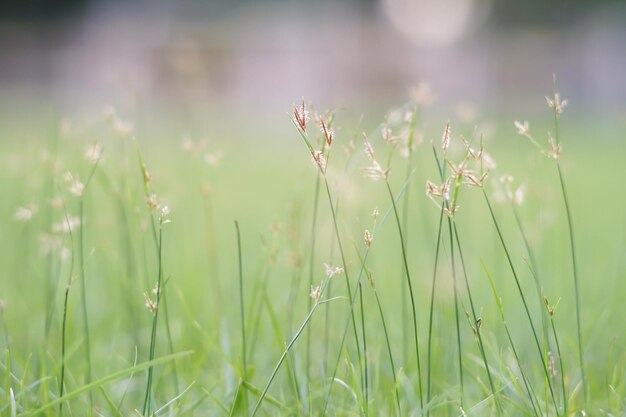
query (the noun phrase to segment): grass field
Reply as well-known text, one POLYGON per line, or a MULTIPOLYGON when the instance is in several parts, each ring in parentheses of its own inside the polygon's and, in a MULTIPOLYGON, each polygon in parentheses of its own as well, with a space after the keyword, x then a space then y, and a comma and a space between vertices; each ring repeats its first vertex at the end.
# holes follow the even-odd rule
POLYGON ((0 416, 258 415, 479 416, 618 416, 626 414, 625 337, 619 319, 624 316, 626 228, 619 178, 623 177, 625 145, 569 107, 557 117, 547 105, 538 120, 530 120, 530 134, 552 157, 544 155, 512 125, 518 114, 496 124, 496 131, 451 119, 449 136, 445 134, 447 120, 411 102, 384 119, 379 113, 363 123, 345 112, 312 117, 305 123, 302 105, 296 105, 294 119, 284 118, 283 126, 256 128, 254 121, 230 121, 208 141, 182 139, 189 128, 163 117, 132 120, 111 110, 90 118, 62 121, 53 116, 28 122, 25 137, 14 121, 2 130, 0 185, 3 191, 0 207, 1 253, 0 416), (371 148, 365 153, 363 129, 371 148), (546 131, 556 138, 551 149, 546 131))

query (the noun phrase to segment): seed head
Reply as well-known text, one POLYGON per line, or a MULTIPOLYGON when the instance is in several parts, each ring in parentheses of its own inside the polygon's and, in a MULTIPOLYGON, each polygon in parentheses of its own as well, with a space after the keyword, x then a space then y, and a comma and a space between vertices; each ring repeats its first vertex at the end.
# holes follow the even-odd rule
POLYGON ((332 266, 328 264, 324 263, 324 265, 327 276, 329 279, 336 275, 343 273, 343 268, 336 266, 332 266))
POLYGON ((365 230, 364 235, 364 242, 365 244, 368 248, 371 247, 371 242, 372 244, 373 237, 369 231, 370 230, 365 230))
POLYGON ((148 207, 150 210, 154 210, 158 208, 160 204, 159 204, 157 196, 153 193, 154 194, 150 194, 146 199, 146 203, 148 207))
POLYGON ((14 219, 19 222, 27 222, 32 219, 32 218, 37 210, 36 206, 32 204, 24 207, 18 207, 14 215, 14 219))
POLYGON ((148 310, 154 315, 157 312, 158 306, 157 302, 152 300, 148 292, 144 292, 145 305, 148 310))
POLYGON ((442 136, 442 140, 441 142, 443 151, 446 152, 449 147, 450 143, 450 136, 451 132, 450 123, 448 122, 445 127, 442 136))
POLYGON ((327 127, 326 124, 323 119, 320 118, 320 129, 323 134, 325 139, 328 146, 329 148, 332 144, 332 143, 334 136, 334 132, 327 127))
POLYGON ((72 232, 76 229, 81 226, 81 222, 79 218, 70 216, 65 218, 60 222, 56 223, 52 225, 52 232, 57 233, 68 233, 72 232))
POLYGON ((91 163, 96 163, 101 159, 102 153, 102 148, 97 144, 99 143, 95 142, 93 144, 88 147, 84 155, 85 159, 91 163))
POLYGON ((295 122, 299 129, 304 133, 306 132, 307 124, 310 119, 309 113, 305 105, 304 99, 303 98, 300 107, 294 105, 293 116, 295 122))
POLYGON ((524 136, 528 136, 530 127, 529 126, 529 122, 525 121, 521 122, 517 121, 514 121, 514 125, 517 130, 517 134, 524 136))
POLYGON ((553 98, 546 96, 546 101, 549 108, 553 109, 556 113, 557 115, 561 114, 564 110, 565 107, 567 106, 568 102, 567 100, 561 100, 561 99, 558 92, 556 93, 555 93, 553 98))
POLYGON ((163 225, 171 222, 171 220, 169 217, 170 213, 170 209, 167 205, 163 205, 161 208, 159 217, 159 221, 161 225, 163 225))
POLYGON ((557 374, 557 370, 555 356, 550 350, 547 355, 548 357, 548 367, 549 375, 552 379, 556 378, 557 374))
POLYGON ((321 286, 319 285, 315 287, 311 287, 310 296, 316 304, 320 302, 319 301, 321 296, 321 286))
POLYGON ((312 157, 313 161, 319 168, 322 172, 325 172, 326 170, 327 163, 326 158, 324 154, 321 150, 317 150, 313 152, 312 157))

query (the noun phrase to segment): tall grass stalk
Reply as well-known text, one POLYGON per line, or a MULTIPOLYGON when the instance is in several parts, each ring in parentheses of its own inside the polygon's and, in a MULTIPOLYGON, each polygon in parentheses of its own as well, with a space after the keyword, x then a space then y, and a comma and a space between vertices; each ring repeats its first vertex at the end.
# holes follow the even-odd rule
MULTIPOLYGON (((418 106, 416 105, 412 108, 407 144, 408 156, 405 176, 404 181, 407 181, 413 169, 413 148, 415 133, 415 128, 418 116, 418 106)), ((402 326, 403 344, 402 342, 403 350, 403 361, 408 357, 408 348, 409 344, 407 340, 406 325, 406 318, 408 315, 407 297, 401 297, 401 309, 403 321, 402 326)), ((409 235, 409 213, 410 189, 408 189, 402 203, 402 227, 403 228, 407 246, 410 238, 409 235)), ((404 292, 407 288, 406 279, 404 269, 402 269, 402 273, 400 287, 404 292)))
MULTIPOLYGON (((157 338, 157 329, 159 310, 162 292, 161 287, 163 275, 162 254, 162 225, 160 225, 158 233, 158 280, 156 286, 156 308, 154 309, 151 334, 149 357, 148 361, 154 361, 157 338)), ((150 414, 151 410, 153 375, 153 366, 148 367, 148 374, 142 414, 145 416, 150 414)))
MULTIPOLYGON (((88 305, 86 285, 84 250, 84 212, 85 194, 98 166, 100 156, 94 163, 85 182, 84 187, 79 200, 79 212, 80 226, 78 232, 78 252, 81 287, 82 303, 83 329, 85 340, 85 356, 87 368, 86 371, 86 383, 90 383, 92 379, 92 371, 91 348, 88 312, 88 305)), ((93 393, 91 390, 89 393, 90 407, 90 416, 93 412, 94 402, 93 393)))
MULTIPOLYGON (((312 288, 313 284, 315 269, 315 255, 317 231, 317 222, 320 190, 321 174, 316 175, 313 203, 313 210, 311 222, 310 241, 308 280, 308 288, 312 288)), ((310 370, 311 362, 311 328, 307 328, 306 333, 305 368, 305 375, 307 383, 307 395, 309 399, 309 407, 311 410, 310 370)), ((310 312, 312 305, 312 300, 309 296, 307 299, 307 308, 310 312)))
POLYGON ((388 180, 385 180, 387 191, 392 204, 393 211, 398 231, 401 247, 403 264, 407 280, 407 282, 411 304, 411 310, 413 329, 415 352, 417 365, 418 381, 418 389, 420 404, 420 408, 424 408, 422 375, 418 333, 417 317, 415 297, 409 269, 408 265, 407 256, 401 224, 396 204, 392 190, 388 180))
MULTIPOLYGON (((260 394, 250 417, 254 417, 258 412, 261 405, 264 400, 271 385, 278 371, 287 357, 289 353, 309 323, 315 312, 320 304, 320 302, 315 302, 313 306, 304 320, 285 348, 282 354, 274 368, 269 378, 260 394)), ((323 296, 330 281, 329 279, 326 279, 321 286, 319 295, 320 299, 323 296)))
MULTIPOLYGON (((393 379, 394 391, 397 409, 396 415, 401 416, 402 414, 396 369, 394 362, 390 339, 387 324, 378 292, 376 287, 374 278, 371 272, 363 265, 376 301, 377 307, 383 330, 388 355, 393 379)), ((363 264, 364 260, 357 248, 356 251, 359 256, 360 262, 363 264)))
MULTIPOLYGON (((74 240, 66 205, 63 200, 64 220, 67 224, 67 228, 70 239, 70 245, 71 249, 70 262, 68 273, 68 277, 64 295, 61 337, 61 363, 59 387, 59 398, 63 398, 65 383, 66 359, 67 327, 69 298, 70 288, 73 282, 74 256, 74 240)), ((63 402, 59 402, 59 416, 63 417, 63 402)))
MULTIPOLYGON (((318 163, 319 173, 322 177, 327 197, 332 219, 334 233, 338 247, 343 268, 348 296, 351 296, 352 292, 349 275, 349 271, 338 225, 337 215, 332 197, 325 167, 318 163)), ((350 312, 358 362, 358 367, 361 374, 363 389, 365 389, 365 381, 363 378, 365 372, 363 368, 363 361, 356 321, 352 307, 350 312)), ((316 153, 306 133, 296 125, 296 128, 315 161, 316 153)), ((367 367, 367 362, 364 366, 367 367)))
POLYGON ((486 202, 491 217, 499 238, 500 243, 504 251, 518 290, 533 336, 541 361, 545 377, 548 381, 548 385, 551 397, 555 410, 558 415, 558 407, 550 378, 548 369, 541 345, 538 338, 536 329, 530 313, 527 301, 518 278, 517 273, 502 234, 500 227, 484 187, 482 190, 485 202, 486 202))
MULTIPOLYGON (((246 340, 245 323, 244 300, 243 269, 242 256, 241 242, 240 229, 238 221, 235 221, 235 225, 237 242, 239 287, 240 320, 240 325, 242 341, 242 381, 246 381, 248 377, 246 353, 247 351, 246 340)), ((244 391, 244 407, 247 416, 248 407, 247 406, 247 395, 244 391)))
MULTIPOLYGON (((340 342, 337 357, 328 386, 325 400, 321 415, 325 417, 331 398, 332 390, 332 386, 336 378, 343 351, 344 346, 350 323, 357 295, 356 289, 351 296, 350 301, 350 312, 346 321, 340 342)), ((357 285, 360 285, 365 270, 365 266, 372 246, 367 246, 361 262, 361 267, 357 279, 357 285)), ((376 226, 372 235, 372 241, 374 241, 378 231, 394 210, 391 206, 376 226)), ((411 181, 406 181, 396 198, 398 200, 402 197, 410 182, 411 181)), ((395 207, 397 200, 393 200, 393 206, 395 207)), ((415 171, 415 170, 411 173, 411 177, 415 171)))
MULTIPOLYGON (((454 247, 454 240, 456 240, 457 247, 466 286, 467 293, 470 304, 470 308, 472 313, 473 327, 474 333, 477 338, 479 350, 481 355, 494 401, 497 413, 500 417, 502 414, 502 407, 499 394, 495 387, 491 373, 491 371, 486 354, 481 331, 481 319, 477 316, 468 277, 458 232, 456 222, 451 219, 448 219, 448 225, 450 229, 450 245, 454 247), (452 231, 454 231, 454 238, 453 240, 452 231)), ((451 249, 451 256, 454 257, 454 253, 451 249)))
MULTIPOLYGON (((427 382, 426 403, 430 405, 431 397, 432 375, 432 349, 433 333, 434 311, 436 280, 441 243, 441 237, 443 226, 444 207, 442 206, 440 213, 439 223, 438 227, 433 272, 431 283, 430 305, 429 310, 429 319, 427 345, 427 375, 426 380, 427 382)), ((428 415, 430 415, 430 407, 428 407, 428 415)))
POLYGON ((537 417, 541 415, 539 408, 538 401, 522 365, 520 358, 514 343, 505 317, 501 299, 498 294, 497 290, 489 272, 487 269, 485 264, 481 262, 484 272, 488 279, 498 310, 500 317, 505 329, 506 334, 517 364, 517 366, 521 374, 524 385, 534 414, 537 417))
MULTIPOLYGON (((572 266, 575 294, 576 325, 577 333, 578 355, 583 391, 583 401, 586 406, 588 399, 588 386, 585 372, 583 348, 582 345, 580 287, 575 246, 575 242, 571 210, 560 162, 560 159, 556 158, 556 164, 560 186, 567 219, 572 266)), ((556 90, 556 74, 553 78, 554 107, 553 105, 555 140, 556 146, 560 147, 559 109, 557 104, 558 100, 558 96, 556 90)))

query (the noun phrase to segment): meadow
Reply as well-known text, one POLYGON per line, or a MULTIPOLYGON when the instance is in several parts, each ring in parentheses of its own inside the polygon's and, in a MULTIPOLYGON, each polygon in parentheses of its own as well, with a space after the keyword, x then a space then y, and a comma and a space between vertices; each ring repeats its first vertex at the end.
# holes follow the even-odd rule
POLYGON ((0 129, 2 135, 0 183, 3 193, 0 214, 2 276, 0 290, 0 415, 5 416, 305 416, 618 416, 626 414, 624 333, 619 322, 624 315, 626 226, 619 180, 623 174, 624 144, 575 106, 549 92, 547 102, 540 97, 527 125, 521 115, 500 116, 494 125, 468 121, 431 111, 419 98, 386 113, 369 114, 363 119, 346 110, 316 112, 312 104, 299 100, 277 126, 231 119, 204 141, 202 131, 180 122, 111 108, 65 118, 51 112, 35 120, 7 120, 0 129))

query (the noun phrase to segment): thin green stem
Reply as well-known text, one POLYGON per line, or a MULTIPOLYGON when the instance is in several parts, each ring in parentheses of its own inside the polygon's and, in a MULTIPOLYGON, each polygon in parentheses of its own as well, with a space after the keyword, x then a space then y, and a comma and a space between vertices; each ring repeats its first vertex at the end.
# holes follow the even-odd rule
POLYGON ((576 308, 576 324, 577 332, 578 354, 579 364, 581 371, 581 375, 585 405, 587 403, 588 395, 588 389, 586 375, 585 376, 584 358, 582 344, 581 318, 580 297, 580 289, 576 255, 574 233, 571 213, 569 201, 566 191, 563 174, 559 163, 557 160, 557 167, 562 194, 567 216, 572 265, 574 281, 576 308))
MULTIPOLYGON (((282 364, 286 359, 289 353, 296 342, 307 326, 320 303, 316 302, 303 322, 288 344, 272 372, 267 382, 256 403, 251 415, 253 417, 257 414, 261 404, 265 398, 270 387, 276 375, 282 364)), ((328 284, 329 280, 326 280, 320 290, 320 297, 323 295, 328 284)))
POLYGON ((536 396, 530 384, 522 366, 521 362, 507 323, 505 318, 501 300, 499 296, 494 283, 484 263, 481 262, 482 265, 489 282, 495 300, 497 305, 501 320, 504 326, 507 337, 515 358, 519 370, 522 376, 523 382, 527 392, 531 406, 533 409, 535 416, 539 416, 540 413, 536 405, 537 401, 536 396))
POLYGON ((533 337, 543 366, 544 374, 547 379, 550 393, 555 409, 558 415, 558 407, 556 401, 547 366, 543 353, 531 315, 530 311, 514 266, 504 239, 490 202, 485 190, 483 188, 483 195, 499 238, 502 247, 504 251, 518 290, 520 297, 522 301, 527 318, 532 331, 533 337))
POLYGON ((418 389, 421 409, 423 409, 424 405, 423 398, 422 376, 419 348, 416 306, 414 292, 411 280, 403 234, 401 225, 394 196, 388 181, 385 181, 389 196, 391 200, 398 230, 399 237, 401 245, 403 264, 407 279, 411 304, 412 313, 415 350, 417 364, 418 380, 418 389))
MULTIPOLYGON (((152 323, 151 337, 149 355, 149 361, 154 360, 156 346, 157 330, 158 316, 161 298, 161 287, 163 274, 162 261, 162 227, 160 227, 158 234, 158 279, 156 287, 156 308, 154 309, 154 313, 152 323)), ((153 374, 153 366, 148 367, 148 374, 145 397, 143 407, 143 415, 149 415, 151 410, 153 374)))
MULTIPOLYGON (((498 392, 495 388, 495 386, 486 354, 481 332, 479 318, 477 315, 472 295, 462 250, 457 227, 456 222, 452 222, 454 233, 454 237, 456 241, 460 260, 465 282, 472 315, 473 323, 478 342, 479 348, 490 386, 498 415, 502 416, 502 408, 498 392)), ((450 245, 454 245, 452 241, 450 245)))
MULTIPOLYGON (((240 229, 238 221, 235 221, 236 234, 237 240, 238 261, 239 281, 239 293, 240 315, 240 323, 242 342, 242 373, 243 371, 242 380, 246 381, 248 376, 246 354, 247 350, 246 341, 245 323, 244 300, 243 270, 240 229)), ((247 416, 247 396, 244 392, 244 401, 246 413, 247 416)))

